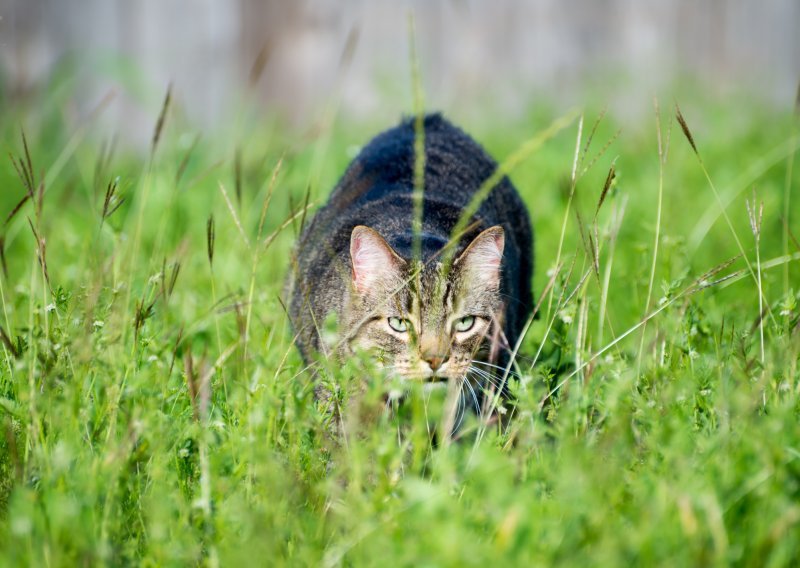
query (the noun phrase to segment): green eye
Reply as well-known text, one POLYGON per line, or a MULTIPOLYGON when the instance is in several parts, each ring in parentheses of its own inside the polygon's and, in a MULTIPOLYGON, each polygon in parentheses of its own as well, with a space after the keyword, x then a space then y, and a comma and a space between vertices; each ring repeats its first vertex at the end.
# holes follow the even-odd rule
POLYGON ((397 317, 389 317, 388 322, 389 326, 395 331, 401 333, 406 332, 408 329, 407 320, 397 317))
POLYGON ((475 316, 466 316, 456 321, 454 327, 457 332, 465 332, 470 330, 473 326, 475 322, 475 316))

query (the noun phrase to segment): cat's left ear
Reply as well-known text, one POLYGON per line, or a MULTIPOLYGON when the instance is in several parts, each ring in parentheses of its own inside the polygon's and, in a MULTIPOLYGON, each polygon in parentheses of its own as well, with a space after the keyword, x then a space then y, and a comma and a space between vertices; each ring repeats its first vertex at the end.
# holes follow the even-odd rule
POLYGON ((404 262, 378 232, 368 227, 359 225, 354 228, 351 234, 350 249, 353 284, 359 293, 375 292, 380 283, 394 280, 398 277, 400 268, 404 262))
POLYGON ((467 273, 470 281, 480 284, 490 289, 499 289, 501 265, 504 247, 504 229, 499 224, 485 230, 477 235, 456 261, 455 265, 467 273))

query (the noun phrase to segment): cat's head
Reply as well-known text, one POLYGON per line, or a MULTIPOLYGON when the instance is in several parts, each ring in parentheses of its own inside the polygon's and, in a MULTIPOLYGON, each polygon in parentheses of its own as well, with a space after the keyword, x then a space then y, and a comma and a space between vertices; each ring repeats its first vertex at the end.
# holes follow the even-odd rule
POLYGON ((497 341, 502 328, 503 300, 500 291, 501 267, 504 245, 504 231, 500 225, 482 231, 446 268, 440 256, 424 263, 401 257, 378 232, 363 225, 353 228, 350 245, 352 287, 343 320, 350 349, 370 350, 391 374, 410 380, 427 381, 442 379, 456 380, 465 376, 473 359, 486 359, 493 340, 497 341))

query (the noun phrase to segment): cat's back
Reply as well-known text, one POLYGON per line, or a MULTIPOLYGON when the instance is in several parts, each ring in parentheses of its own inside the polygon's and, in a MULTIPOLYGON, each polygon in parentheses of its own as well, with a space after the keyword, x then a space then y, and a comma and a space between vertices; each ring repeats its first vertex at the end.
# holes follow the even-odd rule
MULTIPOLYGON (((413 208, 415 148, 415 119, 404 119, 398 126, 378 134, 367 144, 349 166, 324 206, 318 212, 301 237, 300 248, 324 235, 335 250, 347 250, 350 232, 355 225, 364 224, 380 230, 387 221, 392 223, 391 231, 410 230, 413 208)), ((424 185, 425 216, 429 217, 448 209, 459 215, 481 186, 495 171, 497 164, 475 140, 437 113, 424 116, 423 124, 425 174, 424 185)), ((505 176, 482 202, 476 214, 489 222, 501 223, 504 217, 521 215, 522 229, 529 231, 529 223, 523 202, 505 176)), ((450 232, 453 223, 447 219, 440 220, 441 230, 450 232)))
MULTIPOLYGON (((350 166, 330 198, 328 207, 340 212, 361 208, 367 203, 400 197, 409 200, 414 186, 415 145, 416 131, 415 119, 409 117, 398 125, 376 136, 362 150, 350 166)), ((423 131, 425 172, 424 193, 426 200, 444 201, 463 207, 485 179, 493 173, 497 164, 472 138, 437 113, 425 116, 422 122, 423 131)))

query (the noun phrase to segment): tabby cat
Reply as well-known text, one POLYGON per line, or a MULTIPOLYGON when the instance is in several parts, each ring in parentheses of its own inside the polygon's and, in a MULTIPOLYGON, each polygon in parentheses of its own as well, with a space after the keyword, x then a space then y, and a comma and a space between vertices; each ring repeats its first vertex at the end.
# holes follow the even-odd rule
POLYGON ((504 176, 487 195, 450 247, 451 234, 474 194, 497 169, 497 163, 470 137, 436 113, 424 117, 424 186, 421 233, 414 235, 414 119, 410 119, 374 138, 352 162, 330 197, 303 232, 297 245, 289 287, 289 311, 302 356, 309 363, 317 352, 343 360, 358 350, 372 352, 389 376, 406 381, 442 382, 455 381, 493 382, 490 373, 504 365, 532 308, 531 281, 533 267, 532 228, 524 203, 508 179, 504 176), (329 340, 320 330, 333 313, 338 323, 338 337, 329 340))

